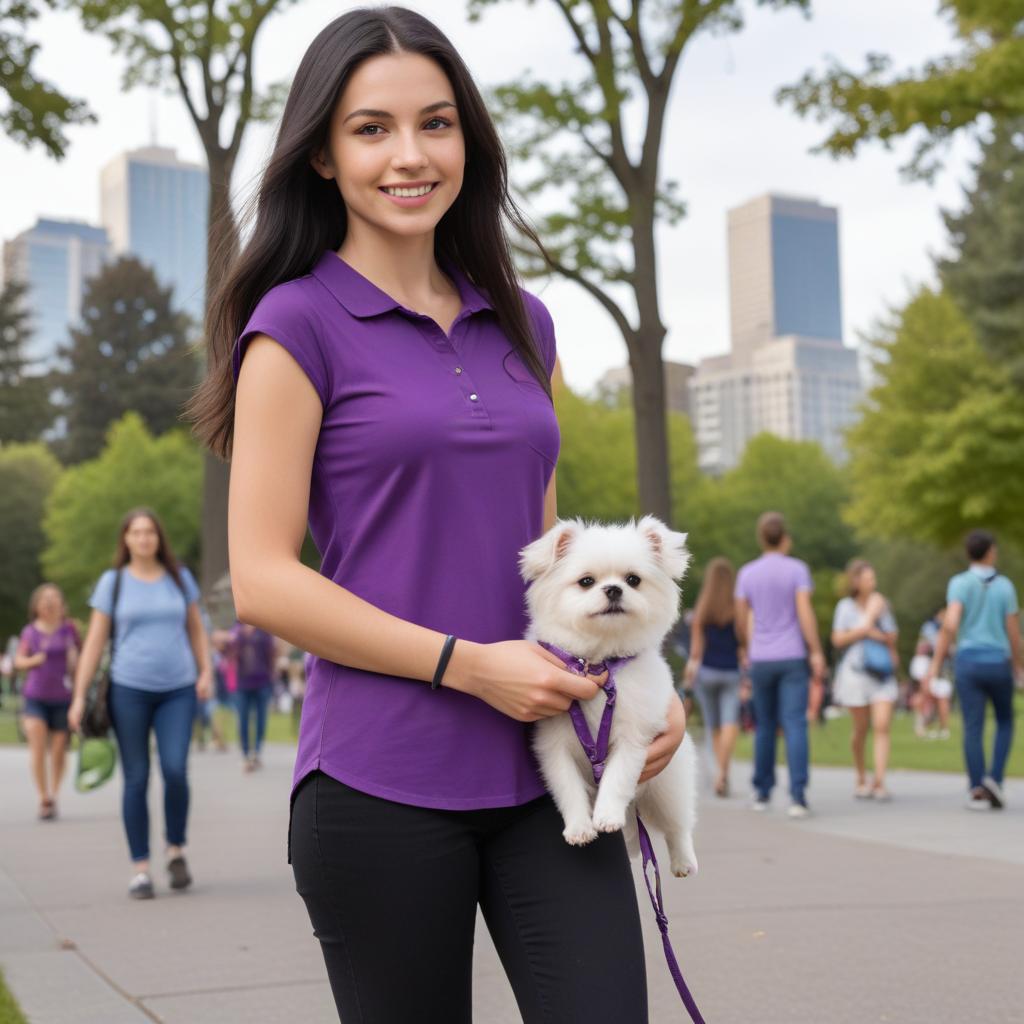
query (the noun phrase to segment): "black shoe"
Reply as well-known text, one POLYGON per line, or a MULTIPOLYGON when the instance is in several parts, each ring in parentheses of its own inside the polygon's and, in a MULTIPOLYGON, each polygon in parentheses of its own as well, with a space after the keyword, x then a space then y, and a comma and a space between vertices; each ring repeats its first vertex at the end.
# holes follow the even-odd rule
POLYGON ((131 881, 128 893, 131 898, 136 899, 153 899, 155 894, 152 881, 149 875, 144 872, 139 872, 131 881))
POLYGON ((184 857, 180 855, 173 858, 168 862, 167 867, 170 878, 170 888, 176 890, 181 890, 187 888, 192 882, 192 878, 190 874, 184 857))

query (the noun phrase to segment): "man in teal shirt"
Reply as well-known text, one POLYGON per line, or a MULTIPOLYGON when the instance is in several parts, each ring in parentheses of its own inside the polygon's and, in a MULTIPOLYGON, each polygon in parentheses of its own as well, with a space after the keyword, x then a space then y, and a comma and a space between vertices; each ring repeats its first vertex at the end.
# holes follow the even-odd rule
POLYGON ((978 810, 1001 809, 1005 802, 1002 788, 1004 769, 1011 747, 1014 727, 1013 704, 1014 681, 1022 676, 1018 598, 1012 582, 996 570, 997 552, 995 537, 985 530, 971 531, 965 544, 971 567, 951 579, 947 591, 947 610, 928 674, 922 684, 927 693, 952 643, 956 643, 955 676, 964 722, 964 754, 970 785, 969 808, 978 810), (990 771, 986 775, 983 733, 986 703, 991 700, 997 722, 990 771))

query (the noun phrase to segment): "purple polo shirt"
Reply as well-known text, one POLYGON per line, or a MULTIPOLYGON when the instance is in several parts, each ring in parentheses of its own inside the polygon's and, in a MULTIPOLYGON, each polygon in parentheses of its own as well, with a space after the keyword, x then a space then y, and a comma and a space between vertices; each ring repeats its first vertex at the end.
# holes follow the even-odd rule
POLYGON ((33 655, 45 652, 47 660, 27 671, 23 687, 23 697, 55 703, 70 703, 72 696, 71 690, 66 681, 68 674, 68 656, 71 649, 81 647, 80 637, 73 623, 65 620, 53 633, 46 633, 32 624, 25 626, 20 635, 18 650, 24 655, 33 655))
MULTIPOLYGON (((526 626, 524 587, 517 570, 518 551, 542 533, 544 495, 560 450, 558 423, 550 400, 515 352, 487 298, 459 270, 442 267, 460 291, 462 307, 447 336, 431 318, 404 307, 331 252, 326 250, 309 275, 274 287, 261 299, 234 349, 235 379, 249 339, 262 332, 281 344, 309 377, 324 407, 311 478, 308 526, 322 558, 321 574, 379 608, 426 627, 483 644, 521 638, 526 626)), ((545 791, 529 745, 529 727, 472 696, 420 681, 368 672, 311 657, 292 789, 315 768, 360 791, 403 803, 447 810, 521 805, 545 791)), ((540 299, 522 292, 549 376, 556 361, 552 319, 540 299)))
POLYGON ((805 562, 772 551, 743 566, 738 573, 734 596, 747 600, 754 612, 754 627, 749 654, 751 662, 762 662, 807 658, 807 649, 800 628, 796 610, 796 593, 801 590, 812 591, 813 585, 809 569, 805 562))

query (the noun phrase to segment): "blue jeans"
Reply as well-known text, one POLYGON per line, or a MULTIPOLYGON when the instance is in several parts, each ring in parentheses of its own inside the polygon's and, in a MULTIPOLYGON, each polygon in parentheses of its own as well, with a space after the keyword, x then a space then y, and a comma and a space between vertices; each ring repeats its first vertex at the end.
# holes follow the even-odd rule
POLYGON ((1003 781, 1005 765, 1011 748, 1014 728, 1013 695, 1013 675, 1009 660, 997 662, 981 662, 959 655, 955 662, 956 686, 961 705, 964 728, 964 755, 971 789, 979 787, 986 774, 983 732, 987 701, 992 701, 996 721, 995 738, 989 776, 1001 786, 1003 781))
POLYGON ((271 692, 270 686, 254 690, 237 690, 236 695, 236 704, 239 722, 239 730, 242 753, 248 758, 251 749, 257 756, 261 749, 266 731, 267 713, 271 692), (250 725, 253 715, 255 715, 255 744, 250 744, 250 725))
POLYGON ((753 785, 759 798, 767 800, 775 784, 776 735, 780 722, 784 733, 792 799, 804 804, 808 775, 808 741, 806 713, 808 704, 809 668, 805 658, 753 663, 751 667, 752 689, 756 723, 755 736, 755 761, 753 785))
POLYGON ((196 702, 196 690, 193 684, 163 692, 152 692, 111 683, 108 706, 119 749, 125 782, 122 805, 122 813, 132 861, 149 859, 149 819, 147 797, 150 763, 150 730, 155 732, 164 790, 165 839, 168 845, 180 846, 185 844, 189 794, 187 775, 187 761, 196 702))

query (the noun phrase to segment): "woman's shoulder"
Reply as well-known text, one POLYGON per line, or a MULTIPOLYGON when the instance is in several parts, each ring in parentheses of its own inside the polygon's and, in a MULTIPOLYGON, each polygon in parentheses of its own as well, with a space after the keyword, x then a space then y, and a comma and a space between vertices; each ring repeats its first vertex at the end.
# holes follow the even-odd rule
POLYGON ((311 273, 300 277, 285 281, 273 286, 261 296, 249 318, 249 323, 260 322, 278 323, 285 327, 297 322, 312 323, 317 319, 316 312, 317 300, 323 297, 323 287, 311 273))
POLYGON ((553 372, 556 355, 556 345, 554 325, 552 316, 546 305, 540 297, 520 286, 520 293, 527 313, 534 325, 541 351, 549 376, 553 372))

